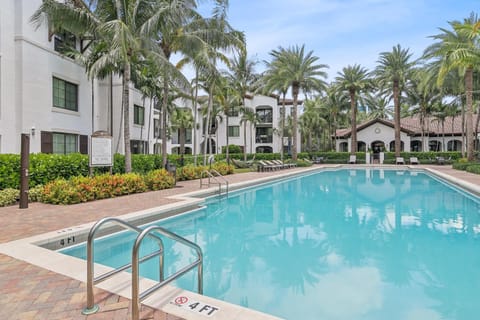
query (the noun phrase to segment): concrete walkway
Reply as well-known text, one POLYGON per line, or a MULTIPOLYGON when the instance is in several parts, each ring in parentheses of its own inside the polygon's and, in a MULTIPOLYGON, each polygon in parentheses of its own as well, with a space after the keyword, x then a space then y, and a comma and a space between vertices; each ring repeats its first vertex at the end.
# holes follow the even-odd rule
MULTIPOLYGON (((27 263, 0 254, 0 319, 113 319, 117 320, 129 319, 131 315, 131 309, 129 300, 107 292, 97 289, 95 296, 100 305, 100 310, 97 314, 86 316, 80 314, 86 303, 86 289, 84 283, 66 277, 27 263)), ((199 180, 194 181, 178 182, 176 187, 171 189, 132 195, 68 206, 52 205, 37 203, 30 203, 28 209, 20 209, 16 206, 0 208, 0 243, 7 242, 98 220, 108 216, 117 216, 136 211, 159 206, 177 201, 168 197, 199 190, 199 180)), ((282 176, 287 172, 302 172, 302 168, 281 171, 257 173, 253 172, 231 175, 226 177, 230 184, 274 176, 282 176)), ((449 166, 418 166, 419 168, 427 167, 480 186, 480 175, 454 170, 449 166)), ((153 309, 144 307, 141 314, 142 319, 178 320, 178 318, 153 309)))

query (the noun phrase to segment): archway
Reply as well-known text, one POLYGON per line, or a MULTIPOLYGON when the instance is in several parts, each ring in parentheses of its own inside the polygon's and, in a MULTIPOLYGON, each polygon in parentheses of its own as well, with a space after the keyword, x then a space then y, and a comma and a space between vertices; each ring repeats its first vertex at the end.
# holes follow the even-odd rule
POLYGON ((423 150, 422 147, 422 141, 418 140, 414 140, 416 141, 411 141, 410 146, 411 151, 414 152, 421 152, 423 150))
POLYGON ((431 140, 430 142, 429 140, 429 151, 438 152, 442 151, 442 143, 439 141, 435 140, 431 140))
POLYGON ((462 149, 462 142, 459 140, 452 140, 447 143, 447 150, 450 151, 461 151, 462 149))
POLYGON ((376 140, 378 141, 373 141, 370 146, 371 149, 373 154, 372 157, 373 162, 376 163, 380 160, 380 152, 383 152, 385 149, 385 145, 383 141, 376 140))
POLYGON ((365 142, 361 141, 358 141, 357 144, 357 151, 360 152, 366 152, 366 146, 365 142))
MULTIPOLYGON (((393 152, 395 152, 395 140, 394 140, 390 142, 389 147, 390 150, 388 151, 393 152)), ((405 142, 401 141, 401 146, 400 151, 404 151, 404 143, 405 142)))
POLYGON ((347 152, 348 150, 348 143, 346 142, 341 142, 339 145, 339 152, 347 152))

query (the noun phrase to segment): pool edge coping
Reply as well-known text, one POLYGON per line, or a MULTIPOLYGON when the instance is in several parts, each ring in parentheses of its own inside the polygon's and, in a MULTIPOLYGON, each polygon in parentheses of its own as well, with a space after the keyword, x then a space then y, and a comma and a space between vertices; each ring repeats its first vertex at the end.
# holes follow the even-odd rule
MULTIPOLYGON (((67 228, 4 243, 0 243, 0 252, 12 257, 82 282, 86 283, 86 264, 85 260, 59 254, 54 251, 40 247, 39 243, 62 237, 62 235, 69 234, 73 232, 87 232, 95 222, 90 222, 67 228)), ((166 286, 145 300, 142 304, 185 319, 204 319, 205 317, 182 309, 170 302, 175 296, 184 295, 198 301, 206 301, 227 311, 210 318, 219 320, 254 319, 282 319, 277 317, 251 309, 170 286, 166 286)), ((177 202, 171 203, 118 216, 118 218, 141 218, 159 210, 164 213, 182 206, 186 207, 201 204, 207 198, 198 198, 201 196, 215 193, 216 187, 167 197, 166 198, 180 200, 177 202)), ((362 169, 366 168, 375 169, 402 169, 398 166, 384 166, 336 165, 334 166, 318 166, 306 168, 306 170, 291 172, 284 174, 235 183, 231 187, 235 190, 291 177, 328 169, 362 169)), ((126 298, 131 299, 130 281, 132 275, 125 273, 94 286, 126 298)), ((480 196, 480 187, 474 184, 430 168, 411 166, 404 166, 402 168, 428 172, 453 184, 480 196)), ((112 269, 103 265, 95 264, 96 271, 105 272, 112 269)), ((143 278, 140 286, 149 286, 155 282, 143 278)))

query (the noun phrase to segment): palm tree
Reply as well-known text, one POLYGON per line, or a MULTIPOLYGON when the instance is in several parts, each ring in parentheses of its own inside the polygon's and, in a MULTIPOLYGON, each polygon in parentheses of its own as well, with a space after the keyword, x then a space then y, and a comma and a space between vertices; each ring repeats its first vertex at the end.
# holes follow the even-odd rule
POLYGON ((193 116, 191 110, 186 108, 175 108, 171 118, 172 129, 177 130, 179 134, 180 152, 181 156, 185 154, 185 150, 186 136, 187 130, 192 129, 194 124, 193 121, 193 116))
POLYGON ((255 111, 251 108, 247 107, 242 107, 244 108, 241 108, 242 115, 240 123, 244 125, 244 131, 243 129, 244 137, 244 161, 247 161, 247 123, 250 123, 250 132, 251 136, 250 147, 250 153, 252 153, 253 141, 253 129, 258 122, 258 117, 255 111))
POLYGON ((406 88, 406 100, 409 105, 413 106, 411 113, 420 115, 420 119, 422 143, 422 151, 426 151, 427 144, 425 142, 425 135, 429 130, 430 121, 426 122, 433 110, 434 104, 438 102, 438 100, 442 98, 437 86, 436 87, 435 70, 435 65, 428 65, 424 67, 415 69, 406 88))
POLYGON ((401 149, 400 124, 400 120, 401 116, 400 111, 400 97, 405 88, 406 83, 411 75, 412 69, 415 63, 410 60, 412 55, 408 49, 404 49, 399 45, 393 47, 392 52, 382 52, 378 61, 376 62, 379 64, 375 70, 375 73, 382 87, 389 87, 393 89, 394 112, 395 142, 395 156, 399 158, 401 149))
POLYGON ((439 122, 442 128, 442 150, 439 151, 446 151, 445 138, 445 121, 448 115, 448 105, 443 103, 440 99, 434 106, 433 115, 434 118, 433 121, 439 122))
POLYGON ((452 70, 456 70, 463 75, 465 84, 466 108, 466 128, 467 158, 471 162, 474 158, 473 115, 474 111, 473 100, 473 74, 474 70, 480 61, 480 50, 478 43, 480 34, 478 28, 480 21, 476 15, 472 13, 469 18, 465 19, 462 23, 458 21, 448 22, 453 30, 440 28, 441 33, 431 37, 438 41, 428 47, 424 53, 424 57, 428 59, 434 59, 438 62, 440 66, 438 74, 437 83, 441 87, 447 74, 452 70))
POLYGON ((87 70, 89 77, 105 75, 109 70, 122 76, 122 95, 123 129, 125 160, 125 172, 131 172, 130 129, 130 110, 129 89, 132 71, 135 67, 135 63, 147 59, 153 61, 164 71, 180 79, 184 77, 168 60, 161 50, 157 43, 158 25, 159 20, 170 21, 175 12, 165 10, 166 3, 162 1, 136 0, 111 1, 105 0, 97 0, 93 12, 81 1, 76 1, 74 7, 68 2, 62 3, 55 0, 45 0, 30 19, 38 26, 48 24, 51 32, 65 30, 81 37, 91 40, 96 49, 84 51, 84 55, 88 56, 93 53, 97 54, 87 70))
POLYGON ((270 51, 270 54, 273 59, 270 66, 274 70, 274 74, 278 76, 280 82, 284 82, 282 88, 287 87, 291 88, 293 100, 292 112, 293 128, 293 144, 292 157, 293 161, 297 161, 297 143, 298 121, 297 116, 298 96, 301 89, 304 93, 315 91, 320 91, 326 88, 326 83, 321 78, 325 79, 327 75, 323 69, 329 66, 317 63, 319 58, 313 55, 313 51, 306 53, 303 44, 301 47, 296 46, 285 49, 281 47, 277 50, 270 51))
POLYGON ((342 72, 339 72, 336 78, 336 85, 339 91, 347 91, 350 97, 351 111, 351 154, 355 155, 357 148, 357 133, 356 129, 357 113, 357 96, 361 91, 370 89, 373 85, 371 78, 370 80, 368 70, 356 64, 354 65, 343 68, 342 72))
POLYGON ((324 100, 323 107, 330 126, 329 132, 330 142, 329 150, 335 150, 333 143, 332 137, 334 137, 337 129, 344 123, 346 127, 346 122, 344 118, 346 118, 346 112, 350 107, 348 101, 348 97, 343 93, 339 93, 333 85, 331 85, 326 89, 326 94, 323 99, 324 100))
POLYGON ((369 109, 368 118, 371 119, 388 119, 393 116, 392 108, 390 104, 390 99, 386 96, 380 92, 373 95, 368 95, 365 100, 365 102, 369 109))
POLYGON ((320 137, 323 128, 327 126, 327 121, 321 117, 320 111, 321 111, 320 107, 322 102, 319 96, 315 99, 306 101, 304 111, 299 120, 300 130, 306 147, 306 151, 309 152, 315 151, 312 149, 318 150, 320 137), (314 138, 317 142, 313 148, 313 142, 314 138))

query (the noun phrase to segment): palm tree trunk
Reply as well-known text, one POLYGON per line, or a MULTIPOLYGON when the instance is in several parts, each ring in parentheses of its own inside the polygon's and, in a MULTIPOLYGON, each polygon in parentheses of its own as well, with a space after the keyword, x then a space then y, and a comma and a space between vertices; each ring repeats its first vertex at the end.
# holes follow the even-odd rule
POLYGON ((165 74, 164 78, 163 99, 163 106, 161 116, 162 116, 161 123, 162 121, 161 129, 162 151, 162 166, 165 168, 167 164, 167 120, 168 98, 168 90, 169 92, 167 77, 165 74))
POLYGON ((297 112, 298 99, 299 87, 298 83, 294 83, 293 85, 292 83, 292 93, 293 99, 292 114, 293 130, 292 135, 293 139, 292 158, 293 161, 297 161, 297 129, 298 125, 297 112))
POLYGON ((124 141, 125 163, 125 172, 128 173, 132 171, 131 162, 130 137, 129 120, 129 91, 130 73, 131 71, 129 63, 125 63, 124 68, 122 80, 123 92, 122 101, 123 99, 123 107, 124 129, 124 141))
POLYGON ((244 121, 244 151, 243 149, 244 153, 244 161, 247 161, 247 123, 248 122, 244 121))
POLYGON ((475 146, 474 151, 477 150, 478 150, 478 138, 477 140, 478 134, 478 129, 480 122, 480 113, 477 105, 477 115, 475 124, 474 129, 474 136, 475 146))
POLYGON ((399 90, 399 82, 398 80, 394 80, 393 90, 394 92, 394 100, 395 116, 395 120, 394 124, 395 128, 395 155, 396 157, 400 157, 401 146, 401 142, 400 121, 400 111, 399 90))
MULTIPOLYGON (((143 146, 143 140, 142 142, 143 136, 144 127, 145 121, 145 112, 144 115, 143 124, 141 124, 140 136, 140 140, 143 146)), ((142 100, 142 107, 144 111, 145 109, 145 97, 146 99, 145 95, 143 95, 142 100)), ((145 149, 144 151, 142 146, 142 152, 144 155, 145 151, 145 149)))
POLYGON ((186 129, 182 128, 179 128, 179 132, 180 148, 180 154, 183 155, 185 154, 185 151, 186 129))
POLYGON ((355 90, 351 89, 349 93, 350 93, 351 111, 351 155, 355 155, 357 151, 357 135, 356 122, 357 112, 356 103, 355 90))
POLYGON ((473 96, 472 92, 473 88, 473 69, 469 67, 466 71, 465 76, 466 100, 467 109, 466 118, 466 127, 467 157, 468 161, 474 161, 474 154, 473 149, 474 151, 473 127, 473 96))
POLYGON ((228 164, 230 164, 229 157, 229 136, 228 132, 229 124, 229 120, 228 111, 225 113, 226 117, 226 160, 228 164))
POLYGON ((152 109, 153 99, 154 99, 153 95, 150 97, 149 108, 148 124, 147 129, 147 153, 150 154, 149 149, 150 151, 150 137, 152 114, 152 109))
POLYGON ((282 105, 281 112, 281 141, 280 146, 281 144, 280 151, 281 160, 283 163, 284 159, 284 138, 285 122, 285 118, 286 110, 285 101, 286 93, 284 90, 283 95, 282 105))
POLYGON ((213 87, 210 87, 209 98, 207 106, 207 110, 206 127, 205 131, 204 150, 204 160, 203 165, 206 166, 207 162, 207 143, 209 146, 209 152, 211 152, 210 139, 210 116, 211 108, 213 104, 213 87))
POLYGON ((198 67, 196 67, 195 72, 195 91, 193 104, 194 120, 193 141, 193 150, 194 162, 194 166, 197 166, 197 127, 196 129, 197 123, 197 109, 198 89, 198 67))

